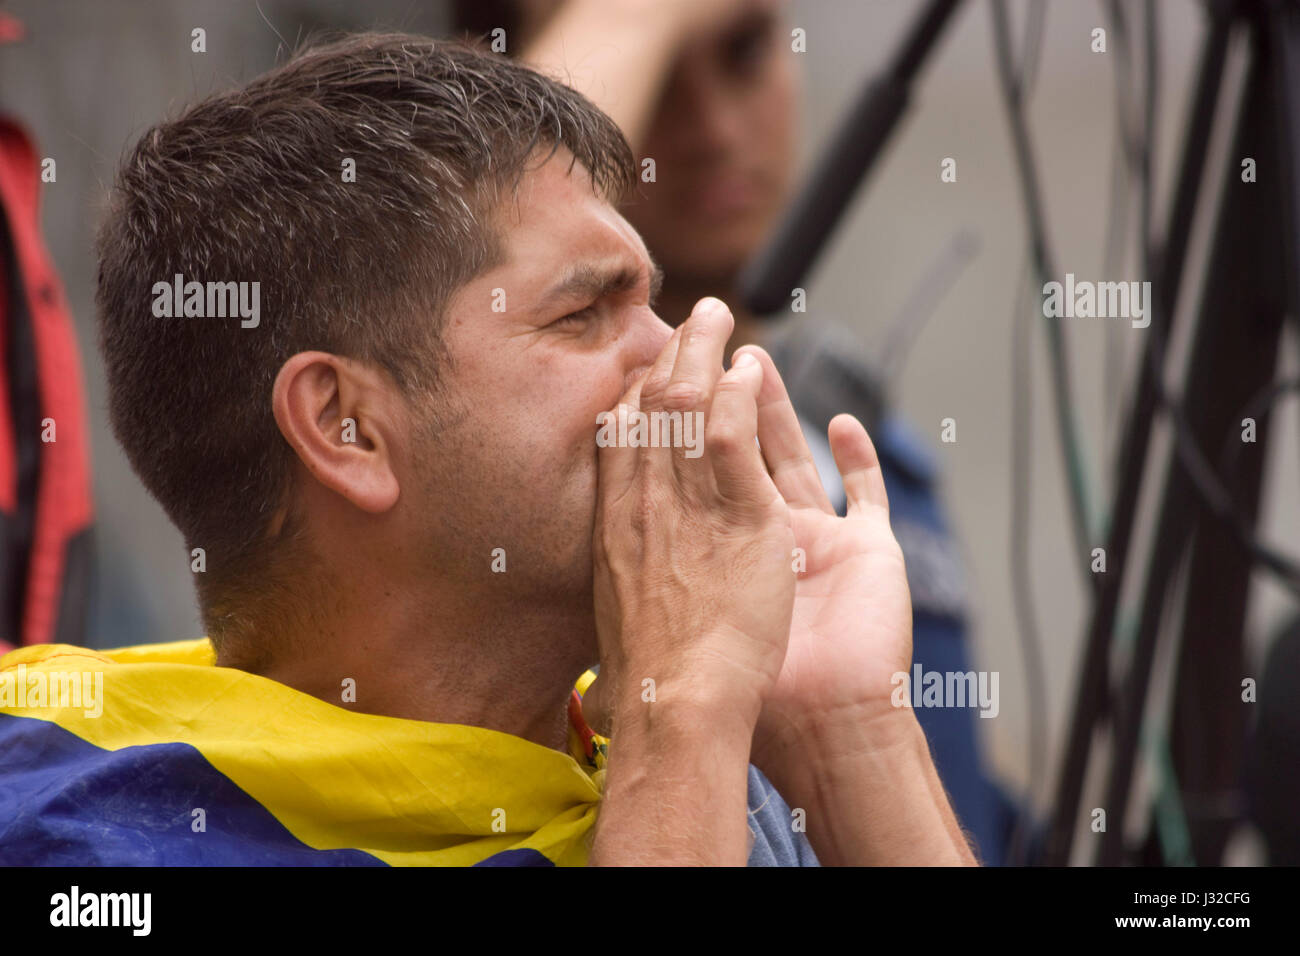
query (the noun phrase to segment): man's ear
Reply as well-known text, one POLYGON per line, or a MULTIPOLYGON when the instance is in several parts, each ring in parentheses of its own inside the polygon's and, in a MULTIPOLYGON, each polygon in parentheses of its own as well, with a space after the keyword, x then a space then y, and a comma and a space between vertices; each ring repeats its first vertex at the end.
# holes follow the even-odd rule
POLYGON ((272 397, 273 412, 279 430, 317 482, 334 491, 365 512, 380 514, 393 507, 400 493, 394 460, 398 424, 391 385, 379 374, 361 363, 325 352, 312 351, 295 354, 281 367, 274 383, 272 397))

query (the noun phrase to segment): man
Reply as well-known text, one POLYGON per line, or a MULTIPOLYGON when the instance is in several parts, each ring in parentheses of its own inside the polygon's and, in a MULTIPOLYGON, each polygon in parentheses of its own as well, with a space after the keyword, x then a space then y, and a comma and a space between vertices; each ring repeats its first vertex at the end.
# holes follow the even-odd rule
POLYGON ((871 440, 849 416, 829 430, 851 504, 846 519, 831 512, 777 371, 762 349, 746 349, 721 371, 734 320, 718 299, 702 299, 676 334, 650 306, 658 275, 639 236, 614 208, 636 173, 619 129, 579 94, 518 65, 459 46, 406 35, 361 35, 307 51, 241 89, 215 96, 145 133, 123 166, 100 238, 99 306, 114 428, 137 472, 186 537, 208 640, 101 653, 72 648, 15 652, 0 662, 0 788, 0 859, 16 862, 740 864, 752 858, 745 809, 751 759, 795 809, 766 843, 804 833, 822 863, 974 863, 909 706, 894 706, 892 675, 910 665, 910 603, 871 440), (671 442, 646 445, 640 415, 676 421, 671 442))
MULTIPOLYGON (((503 40, 507 51, 584 93, 621 126, 642 166, 653 160, 653 179, 647 174, 619 208, 665 271, 660 313, 670 322, 680 321, 702 295, 727 297, 737 320, 732 345, 763 343, 775 358, 805 426, 805 435, 832 503, 841 514, 847 504, 825 436, 831 417, 844 411, 855 413, 872 431, 891 499, 893 530, 905 554, 914 611, 914 658, 923 673, 972 674, 965 575, 939 493, 939 465, 929 443, 886 405, 882 378, 863 360, 859 336, 828 319, 815 289, 808 290, 808 314, 793 328, 749 314, 730 298, 741 270, 771 233, 795 186, 801 54, 793 53, 789 4, 776 0, 456 0, 454 29, 472 36, 503 40)), ((974 709, 929 706, 917 711, 955 809, 989 863, 1000 863, 1011 807, 982 768, 974 709)))

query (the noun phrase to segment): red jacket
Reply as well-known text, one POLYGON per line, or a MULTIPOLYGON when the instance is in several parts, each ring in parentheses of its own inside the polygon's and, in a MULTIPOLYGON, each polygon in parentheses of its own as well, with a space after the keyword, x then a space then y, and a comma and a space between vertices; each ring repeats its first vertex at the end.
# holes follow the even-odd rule
POLYGON ((0 652, 5 644, 86 643, 86 611, 91 582, 92 497, 87 448, 87 428, 79 353, 62 288, 40 236, 38 206, 40 183, 39 157, 21 127, 0 116, 0 652))

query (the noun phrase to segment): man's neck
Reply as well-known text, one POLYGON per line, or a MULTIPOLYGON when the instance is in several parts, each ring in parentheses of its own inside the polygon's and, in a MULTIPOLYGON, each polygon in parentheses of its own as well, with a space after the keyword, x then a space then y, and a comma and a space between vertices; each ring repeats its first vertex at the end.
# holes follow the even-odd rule
POLYGON ((568 620, 552 608, 542 612, 515 607, 468 607, 426 595, 409 594, 404 601, 391 583, 368 592, 366 587, 346 586, 347 593, 317 606, 330 608, 329 621, 308 626, 304 632, 263 636, 283 651, 263 663, 244 665, 234 656, 216 663, 245 669, 348 710, 405 719, 476 726, 515 735, 552 749, 567 750, 567 704, 574 683, 587 664, 582 662, 582 619, 568 620))

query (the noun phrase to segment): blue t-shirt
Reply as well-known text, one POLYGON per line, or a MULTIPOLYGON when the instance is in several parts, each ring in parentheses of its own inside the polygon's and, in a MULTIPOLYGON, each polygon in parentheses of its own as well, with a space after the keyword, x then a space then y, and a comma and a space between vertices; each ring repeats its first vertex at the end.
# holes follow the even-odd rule
POLYGON ((747 866, 820 866, 803 830, 802 814, 797 818, 775 788, 757 768, 750 764, 748 780, 749 827, 754 839, 747 866))

